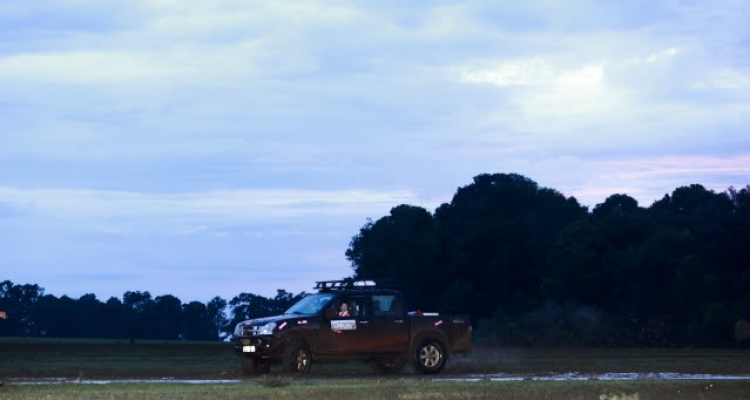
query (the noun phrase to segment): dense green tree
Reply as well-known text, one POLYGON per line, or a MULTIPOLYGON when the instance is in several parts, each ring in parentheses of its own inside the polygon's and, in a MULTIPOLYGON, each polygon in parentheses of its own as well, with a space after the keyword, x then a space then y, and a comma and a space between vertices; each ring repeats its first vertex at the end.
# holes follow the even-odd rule
POLYGON ((7 320, 3 320, 0 333, 7 336, 38 336, 41 332, 41 328, 37 322, 36 313, 36 304, 42 297, 44 293, 44 289, 34 284, 15 285, 8 280, 0 282, 0 310, 5 311, 7 315, 7 320))
POLYGON ((268 298, 250 293, 242 293, 231 300, 228 304, 232 307, 231 314, 231 319, 224 329, 227 334, 231 334, 237 323, 250 319, 261 318, 281 314, 306 295, 304 292, 297 295, 293 295, 280 288, 274 298, 268 298))
POLYGON ((546 296, 558 302, 570 301, 585 304, 596 304, 602 299, 606 297, 606 292, 614 286, 608 273, 607 269, 603 268, 601 259, 606 248, 606 238, 596 222, 588 219, 582 219, 573 223, 560 233, 550 253, 549 262, 550 266, 542 281, 546 296), (571 279, 572 275, 577 279, 571 279))
POLYGON ((631 216, 639 213, 643 210, 639 206, 637 200, 625 194, 615 194, 610 196, 602 203, 595 206, 593 210, 594 215, 601 218, 605 218, 612 215, 625 216, 631 216))
POLYGON ((730 198, 735 210, 734 219, 727 236, 726 253, 726 269, 732 283, 729 290, 736 299, 731 304, 731 314, 734 319, 750 321, 750 290, 746 289, 750 286, 750 254, 747 247, 750 242, 750 185, 738 191, 731 187, 729 191, 730 198))
POLYGON ((88 294, 76 299, 65 296, 58 298, 52 295, 46 295, 39 299, 35 307, 35 315, 40 328, 40 335, 49 337, 72 338, 96 338, 105 337, 104 322, 107 316, 104 312, 104 305, 92 294, 88 294))
POLYGON ((226 315, 227 301, 217 296, 205 303, 195 301, 184 304, 175 296, 165 295, 153 298, 149 292, 131 291, 124 293, 122 301, 114 296, 103 303, 92 294, 86 294, 77 299, 65 296, 44 295, 44 290, 37 285, 17 285, 4 280, 0 285, 0 311, 7 313, 8 319, 0 319, 0 336, 34 336, 66 338, 158 339, 163 340, 220 340, 231 334, 235 323, 239 320, 279 314, 301 299, 306 293, 295 295, 280 289, 272 299, 247 293, 233 298, 233 318, 232 325, 226 315))
POLYGON ((436 210, 435 219, 440 238, 441 247, 439 273, 443 283, 435 288, 447 288, 438 308, 447 310, 454 309, 472 310, 475 317, 488 317, 499 307, 512 314, 527 312, 538 306, 540 286, 547 267, 547 259, 558 233, 570 223, 586 216, 586 210, 574 198, 567 198, 555 190, 539 187, 536 182, 517 174, 486 174, 475 177, 472 184, 459 188, 450 203, 444 204, 436 210), (470 296, 456 297, 456 294, 472 292, 470 296))
POLYGON ((353 239, 347 254, 357 278, 398 278, 413 307, 452 312, 469 312, 478 324, 477 335, 513 345, 560 345, 569 344, 639 346, 750 346, 750 339, 743 339, 734 330, 750 319, 750 263, 746 252, 750 237, 750 186, 720 194, 699 185, 680 187, 645 209, 627 194, 613 194, 589 213, 572 198, 567 198, 552 189, 542 188, 529 179, 514 173, 476 176, 471 184, 458 189, 451 202, 440 206, 431 218, 428 211, 405 205, 394 208, 388 216, 367 223, 353 239))
POLYGON ((182 338, 188 340, 209 340, 214 339, 219 336, 212 336, 213 328, 208 315, 208 310, 205 304, 197 301, 193 301, 182 306, 182 338))
POLYGON ((104 305, 102 325, 104 332, 102 336, 106 338, 125 338, 130 339, 134 338, 132 333, 132 328, 129 324, 133 322, 132 309, 127 306, 117 297, 110 297, 104 305))
POLYGON ((133 339, 143 339, 153 337, 154 328, 151 324, 151 316, 154 315, 153 310, 154 301, 148 291, 144 292, 136 291, 128 291, 123 296, 123 304, 128 311, 126 314, 125 326, 128 338, 133 339))
POLYGON ((375 223, 367 223, 353 239, 346 253, 347 258, 357 267, 357 277, 361 279, 393 279, 409 289, 406 293, 409 304, 425 307, 438 302, 440 292, 433 288, 442 283, 439 278, 437 269, 440 252, 439 238, 432 215, 421 207, 402 205, 392 209, 389 215, 380 219, 375 223))
POLYGON ((151 333, 149 338, 156 339, 176 340, 181 338, 182 322, 182 304, 179 299, 171 295, 155 297, 153 306, 149 315, 149 323, 152 328, 151 333))
POLYGON ((220 297, 216 296, 207 303, 207 316, 211 330, 210 331, 210 337, 213 339, 219 338, 227 325, 229 320, 228 320, 224 311, 227 306, 227 301, 220 297))

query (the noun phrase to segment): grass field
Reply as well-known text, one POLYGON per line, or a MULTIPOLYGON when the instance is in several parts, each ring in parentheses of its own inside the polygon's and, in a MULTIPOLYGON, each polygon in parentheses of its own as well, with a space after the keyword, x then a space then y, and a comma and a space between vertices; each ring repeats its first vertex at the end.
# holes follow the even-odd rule
MULTIPOLYGON (((599 400, 686 399, 750 399, 750 381, 668 381, 648 380, 626 381, 533 381, 493 382, 486 380, 467 382, 433 380, 407 371, 395 376, 385 377, 372 374, 363 363, 315 364, 312 373, 302 379, 282 375, 277 367, 270 376, 222 384, 157 383, 67 384, 21 385, 23 381, 47 378, 72 378, 83 382, 100 379, 158 379, 167 377, 181 379, 242 379, 239 361, 228 344, 192 342, 142 342, 87 340, 36 340, 0 339, 0 381, 6 381, 0 389, 0 399, 86 399, 101 398, 124 399, 238 399, 266 398, 273 399, 327 398, 336 399, 476 399, 497 398, 520 399, 595 399, 599 400)), ((477 348, 467 355, 458 355, 452 358, 441 378, 460 378, 472 374, 502 373, 515 374, 638 372, 665 372, 743 375, 750 375, 750 351, 695 349, 555 349, 477 348)))
POLYGON ((213 342, 168 342, 146 341, 132 343, 128 341, 49 339, 26 340, 0 339, 0 377, 77 377, 82 375, 88 378, 139 378, 156 377, 213 378, 231 375, 236 376, 240 374, 239 365, 231 346, 225 343, 213 342))
POLYGON ((469 399, 574 399, 611 400, 683 399, 750 399, 750 386, 741 382, 675 382, 653 381, 631 382, 534 382, 530 381, 512 382, 437 382, 422 380, 409 381, 399 380, 343 380, 303 381, 286 378, 271 378, 246 381, 242 383, 200 385, 178 384, 140 384, 80 385, 11 386, 0 387, 0 399, 145 399, 320 399, 359 399, 416 400, 469 399))
MULTIPOLYGON (((240 363, 230 344, 209 342, 143 342, 84 340, 26 340, 0 339, 0 378, 23 377, 114 378, 234 378, 241 377, 240 363)), ((612 372, 663 372, 729 374, 750 374, 750 350, 682 349, 564 349, 512 348, 476 348, 466 355, 456 355, 450 358, 445 374, 486 373, 517 373, 578 372, 589 373, 612 372)), ((369 370, 360 362, 340 364, 314 364, 312 373, 323 375, 355 375, 369 374, 369 370)))

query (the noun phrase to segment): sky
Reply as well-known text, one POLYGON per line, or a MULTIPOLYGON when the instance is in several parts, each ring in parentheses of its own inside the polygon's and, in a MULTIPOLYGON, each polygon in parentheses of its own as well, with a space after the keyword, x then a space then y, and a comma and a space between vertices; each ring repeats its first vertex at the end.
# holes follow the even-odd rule
POLYGON ((481 173, 519 173, 592 207, 613 193, 628 193, 644 207, 678 187, 697 182, 718 192, 750 183, 750 1, 435 1, 61 0, 1 0, 0 5, 0 280, 39 284, 50 294, 75 296, 93 292, 102 300, 134 289, 179 296, 183 301, 230 298, 243 291, 272 296, 278 288, 309 292, 315 280, 341 278, 353 272, 343 253, 360 227, 404 202, 432 210, 481 173))

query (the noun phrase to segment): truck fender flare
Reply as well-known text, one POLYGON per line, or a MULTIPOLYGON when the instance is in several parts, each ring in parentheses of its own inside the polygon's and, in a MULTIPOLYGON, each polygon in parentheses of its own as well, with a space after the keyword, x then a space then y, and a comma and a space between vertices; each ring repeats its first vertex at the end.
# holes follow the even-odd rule
POLYGON ((291 330, 286 333, 283 337, 279 348, 283 349, 292 343, 299 340, 304 341, 313 353, 314 354, 317 349, 317 341, 314 340, 314 336, 311 332, 304 330, 300 329, 298 330, 291 330))
POLYGON ((430 329, 421 331, 416 335, 409 347, 409 356, 410 358, 416 348, 422 341, 426 339, 435 340, 439 342, 443 349, 445 353, 445 360, 447 361, 450 355, 449 341, 446 335, 441 331, 437 329, 430 329))

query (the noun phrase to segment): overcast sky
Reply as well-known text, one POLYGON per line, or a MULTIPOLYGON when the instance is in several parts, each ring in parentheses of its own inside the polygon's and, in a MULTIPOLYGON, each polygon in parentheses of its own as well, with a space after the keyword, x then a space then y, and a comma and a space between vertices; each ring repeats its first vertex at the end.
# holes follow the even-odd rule
POLYGON ((403 202, 433 209, 479 173, 518 172, 592 206, 614 193, 628 193, 645 206, 679 186, 696 182, 718 191, 750 182, 750 1, 508 1, 446 1, 48 0, 1 0, 0 5, 0 280, 39 284, 52 294, 78 296, 91 291, 102 299, 134 289, 204 301, 217 294, 229 298, 243 291, 271 295, 276 289, 309 290, 314 280, 339 278, 352 273, 344 254, 351 238, 369 218, 376 219, 403 202))

